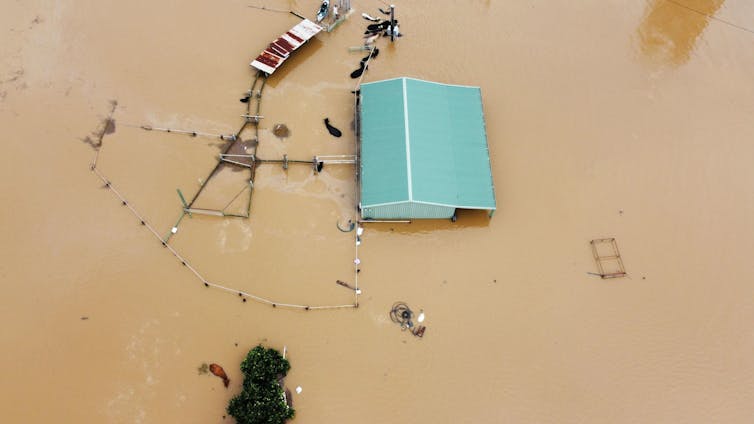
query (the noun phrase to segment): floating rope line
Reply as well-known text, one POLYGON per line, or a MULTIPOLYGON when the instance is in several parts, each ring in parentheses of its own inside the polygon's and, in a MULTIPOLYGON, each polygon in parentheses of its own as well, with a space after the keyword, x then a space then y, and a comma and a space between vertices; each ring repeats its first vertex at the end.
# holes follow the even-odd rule
POLYGON ((290 10, 288 10, 278 9, 268 8, 264 6, 248 5, 249 8, 259 9, 259 10, 275 12, 284 13, 294 13, 290 10))
POLYGON ((241 194, 247 190, 251 190, 252 188, 252 184, 248 184, 250 185, 244 187, 226 204, 222 209, 223 213, 241 194))
POLYGON ((210 287, 222 290, 239 296, 243 298, 249 298, 258 302, 272 306, 293 309, 312 310, 355 308, 358 307, 358 303, 353 304, 333 305, 307 305, 279 302, 244 291, 228 287, 208 280, 193 267, 176 249, 160 236, 158 232, 146 219, 142 214, 138 212, 114 186, 110 180, 97 168, 93 167, 91 170, 98 176, 105 185, 131 212, 139 221, 142 225, 146 227, 164 247, 168 249, 179 262, 190 270, 206 287, 210 287))
POLYGON ((688 10, 704 16, 712 20, 714 20, 730 26, 740 30, 754 34, 754 30, 744 27, 718 17, 703 12, 693 8, 685 5, 675 0, 666 0, 669 2, 677 6, 688 10))
POLYGON ((139 128, 148 131, 157 131, 170 133, 183 134, 189 135, 193 137, 202 136, 200 137, 217 138, 221 140, 228 140, 233 141, 237 135, 232 134, 228 135, 208 133, 198 131, 175 129, 164 127, 156 127, 151 125, 145 124, 140 125, 130 124, 121 124, 128 127, 139 128))
MULTIPOLYGON (((244 303, 249 299, 274 307, 302 310, 316 310, 358 308, 358 293, 354 304, 330 305, 308 305, 280 302, 210 281, 200 273, 168 242, 171 236, 177 231, 177 227, 185 215, 191 213, 191 206, 196 200, 209 179, 215 174, 223 162, 218 159, 218 163, 206 179, 190 203, 184 206, 183 212, 168 236, 163 238, 160 234, 136 208, 117 190, 113 184, 97 167, 97 160, 101 151, 102 142, 118 103, 112 101, 112 108, 99 138, 98 146, 95 150, 95 156, 89 168, 105 185, 138 220, 142 226, 146 227, 163 246, 170 251, 179 262, 193 273, 198 280, 202 282, 205 287, 218 289, 239 296, 244 303)), ((239 139, 241 133, 249 123, 253 123, 256 129, 255 133, 258 141, 258 120, 254 121, 247 119, 224 150, 223 154, 227 154, 239 139)), ((225 208, 229 206, 244 190, 253 188, 253 175, 256 161, 252 161, 251 176, 250 184, 238 193, 225 208)), ((260 108, 262 90, 265 86, 266 78, 263 78, 262 84, 256 97, 257 101, 257 115, 260 108)), ((252 93, 260 76, 258 72, 250 89, 252 93)), ((167 132, 178 132, 173 129, 167 132)), ((200 133, 191 132, 191 135, 200 133)))
POLYGON ((363 228, 359 227, 355 235, 355 248, 354 271, 354 302, 355 307, 359 307, 359 298, 361 291, 359 288, 359 283, 358 279, 360 271, 360 264, 361 262, 359 256, 359 246, 361 243, 361 235, 363 232, 363 228))
MULTIPOLYGON (((254 176, 258 160, 251 159, 249 185, 245 187, 235 195, 231 201, 220 211, 212 210, 196 209, 192 207, 207 183, 224 163, 224 158, 240 139, 240 135, 251 122, 255 128, 255 136, 251 158, 256 158, 256 152, 259 140, 259 123, 262 93, 266 83, 266 75, 259 71, 253 80, 248 93, 250 101, 253 96, 256 101, 256 115, 251 115, 251 101, 247 102, 245 121, 238 131, 234 134, 229 136, 166 128, 157 128, 147 125, 126 125, 150 131, 155 130, 160 131, 218 138, 230 141, 218 158, 217 164, 201 184, 199 189, 190 202, 186 202, 180 190, 177 191, 183 206, 182 213, 168 235, 163 238, 155 228, 131 204, 114 186, 110 180, 97 168, 97 162, 102 146, 102 140, 110 127, 113 115, 117 106, 117 101, 112 101, 112 107, 95 147, 95 154, 94 159, 90 165, 90 169, 121 202, 139 221, 142 226, 146 227, 163 246, 170 251, 179 262, 191 271, 194 275, 205 287, 218 289, 239 296, 244 303, 249 298, 259 303, 270 305, 274 308, 278 307, 302 310, 316 310, 358 308, 358 299, 361 292, 358 286, 358 277, 360 261, 358 254, 358 247, 361 242, 360 237, 364 229, 359 227, 356 234, 354 268, 355 277, 354 304, 328 305, 308 305, 278 302, 267 298, 219 284, 208 280, 191 265, 169 242, 171 236, 177 232, 178 226, 186 214, 201 213, 223 216, 234 216, 248 218, 249 212, 246 216, 228 214, 224 212, 246 189, 250 191, 248 205, 250 211, 254 176), (254 90, 261 76, 261 85, 255 96, 254 90)), ((314 160, 315 171, 317 169, 317 156, 314 160)), ((295 15, 300 16, 294 12, 289 12, 295 15)), ((288 161, 285 157, 286 166, 288 161)))

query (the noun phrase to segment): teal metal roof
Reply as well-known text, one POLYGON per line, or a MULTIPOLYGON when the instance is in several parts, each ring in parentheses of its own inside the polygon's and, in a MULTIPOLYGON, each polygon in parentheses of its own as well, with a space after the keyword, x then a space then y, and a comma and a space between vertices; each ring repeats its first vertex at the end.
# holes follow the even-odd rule
MULTIPOLYGON (((436 206, 445 211, 451 208, 495 210, 496 206, 480 91, 478 87, 449 85, 407 78, 396 79, 361 84, 361 211, 374 211, 378 208, 407 203, 417 205, 436 206)), ((435 212, 426 217, 432 217, 441 212, 435 212)))

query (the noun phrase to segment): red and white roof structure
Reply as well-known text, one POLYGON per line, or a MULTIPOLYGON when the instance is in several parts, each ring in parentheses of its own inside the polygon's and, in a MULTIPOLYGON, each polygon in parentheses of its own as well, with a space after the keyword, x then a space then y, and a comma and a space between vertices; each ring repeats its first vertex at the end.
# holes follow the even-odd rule
POLYGON ((282 64, 290 55, 294 51, 318 33, 324 29, 324 28, 307 19, 304 19, 269 45, 259 56, 250 63, 251 66, 269 75, 279 68, 282 64))

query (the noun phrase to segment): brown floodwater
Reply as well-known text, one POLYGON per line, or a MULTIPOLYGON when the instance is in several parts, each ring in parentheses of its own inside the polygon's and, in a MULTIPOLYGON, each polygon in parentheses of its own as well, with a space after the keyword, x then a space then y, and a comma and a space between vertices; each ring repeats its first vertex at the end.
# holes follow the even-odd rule
MULTIPOLYGON (((3 288, 0 405, 2 422, 222 423, 226 402, 241 389, 240 361, 255 344, 287 349, 292 368, 285 383, 294 390, 297 423, 361 422, 518 423, 751 422, 754 418, 754 270, 749 259, 754 247, 754 78, 754 32, 754 3, 746 0, 549 1, 394 1, 404 36, 393 44, 379 39, 380 55, 370 63, 364 82, 402 76, 481 87, 498 205, 495 217, 461 212, 459 220, 367 225, 360 248, 360 308, 328 311, 295 311, 272 307, 204 286, 153 237, 89 168, 102 133, 98 168, 154 227, 166 236, 182 211, 176 189, 193 198, 225 144, 219 139, 141 130, 140 124, 228 135, 242 126, 243 98, 253 74, 247 64, 265 45, 298 21, 293 15, 249 8, 249 3, 299 11, 313 18, 318 1, 6 1, 0 19, 0 127, 2 131, 0 280, 3 288), (597 278, 589 240, 615 236, 628 276, 610 280, 597 278), (388 311, 397 300, 426 313, 426 334, 419 340, 390 321, 388 311), (212 362, 224 367, 231 387, 199 368, 212 362)), ((170 244, 209 280, 280 302, 318 305, 351 303, 354 294, 334 281, 354 282, 354 235, 336 228, 357 216, 354 173, 351 165, 328 165, 316 176, 308 165, 269 165, 257 169, 250 219, 186 216, 170 244)), ((366 23, 359 14, 379 15, 380 1, 352 1, 356 13, 333 33, 317 35, 270 78, 263 94, 258 156, 300 159, 356 152, 350 75, 364 54, 347 50, 359 45, 366 23), (327 117, 344 135, 332 138, 321 121, 327 117), (273 134, 275 123, 291 130, 284 139, 273 134)), ((249 173, 226 168, 208 183, 196 207, 222 208, 245 186, 249 173)), ((229 208, 244 211, 243 192, 229 208)), ((242 139, 253 147, 250 131, 242 139)))

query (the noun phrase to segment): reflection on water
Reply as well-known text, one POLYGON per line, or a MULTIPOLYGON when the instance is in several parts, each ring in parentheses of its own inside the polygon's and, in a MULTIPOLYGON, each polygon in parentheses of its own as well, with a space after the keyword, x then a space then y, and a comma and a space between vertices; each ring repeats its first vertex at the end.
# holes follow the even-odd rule
POLYGON ((725 0, 685 0, 681 1, 669 0, 654 0, 648 4, 648 11, 638 29, 638 33, 641 45, 641 50, 644 55, 658 62, 676 65, 681 65, 687 62, 698 38, 707 26, 709 19, 722 5, 725 0))
POLYGON ((489 227, 492 219, 485 210, 475 210, 457 209, 456 214, 457 220, 454 222, 449 219, 441 220, 416 220, 405 223, 400 222, 392 223, 388 222, 382 223, 370 223, 366 224, 371 231, 387 231, 402 234, 410 234, 414 235, 423 234, 429 234, 434 232, 460 230, 474 228, 480 228, 489 227))

